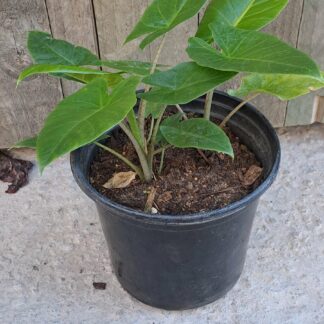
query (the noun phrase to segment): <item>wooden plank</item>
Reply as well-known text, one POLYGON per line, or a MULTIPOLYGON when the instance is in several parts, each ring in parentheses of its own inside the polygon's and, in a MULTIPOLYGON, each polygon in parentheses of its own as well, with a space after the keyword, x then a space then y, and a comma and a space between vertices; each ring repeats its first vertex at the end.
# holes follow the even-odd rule
POLYGON ((147 61, 151 61, 151 53, 150 46, 142 52, 138 47, 140 41, 138 40, 133 41, 123 46, 126 37, 130 33, 148 5, 149 1, 145 0, 93 0, 94 9, 98 35, 100 55, 102 59, 133 59, 147 61))
MULTIPOLYGON (((73 43, 87 48, 93 52, 98 54, 98 48, 96 40, 96 31, 93 13, 92 4, 90 0, 46 0, 49 17, 52 33, 54 37, 66 40, 73 43)), ((78 90, 81 86, 77 83, 65 80, 62 80, 63 93, 66 96, 78 90)))
POLYGON ((19 140, 35 135, 39 130, 42 125, 45 118, 51 109, 62 98, 61 88, 59 80, 42 76, 33 77, 32 80, 23 82, 16 90, 16 80, 20 72, 29 65, 31 64, 26 48, 27 31, 35 29, 49 31, 49 24, 44 0, 0 0, 0 7, 0 89, 0 148, 9 147, 19 140))
POLYGON ((316 96, 314 104, 315 105, 315 109, 313 111, 312 123, 318 122, 319 123, 324 123, 324 96, 316 96))
MULTIPOLYGON (((324 11, 323 0, 308 0, 304 2, 304 8, 298 43, 298 48, 307 53, 317 61, 320 67, 324 68, 324 43, 323 39, 324 21, 324 11)), ((314 100, 317 99, 314 93, 291 101, 288 106, 286 122, 286 126, 301 125, 309 124, 313 122, 320 121, 313 118, 317 113, 318 106, 314 100)), ((321 90, 316 94, 324 96, 324 90, 321 90)))

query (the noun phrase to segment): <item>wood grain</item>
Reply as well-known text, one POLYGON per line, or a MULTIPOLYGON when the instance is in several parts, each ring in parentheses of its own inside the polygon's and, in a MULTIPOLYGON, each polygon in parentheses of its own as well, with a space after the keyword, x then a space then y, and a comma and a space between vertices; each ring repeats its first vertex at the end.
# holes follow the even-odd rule
MULTIPOLYGON (((304 2, 303 19, 302 17, 301 26, 299 34, 298 47, 301 50, 307 53, 318 62, 320 67, 324 70, 324 42, 323 38, 324 24, 324 4, 322 0, 308 0, 304 2)), ((316 109, 319 107, 314 101, 317 95, 313 93, 306 96, 298 98, 289 102, 288 106, 286 122, 286 126, 303 125, 309 124, 313 122, 320 121, 313 118, 317 113, 316 109)), ((316 93, 323 96, 324 96, 324 89, 316 93)))
POLYGON ((93 2, 96 22, 99 42, 100 55, 102 59, 133 59, 147 61, 151 61, 151 51, 149 47, 143 51, 138 48, 140 41, 138 40, 133 41, 123 46, 123 44, 128 34, 130 33, 148 5, 149 0, 94 0, 93 2))
MULTIPOLYGON (((55 38, 63 39, 73 43, 87 48, 98 55, 98 45, 96 39, 96 31, 91 0, 46 0, 49 17, 52 33, 55 38)), ((63 92, 65 96, 69 95, 79 89, 81 85, 77 83, 65 80, 62 81, 63 92)))
POLYGON ((59 80, 42 76, 33 77, 32 79, 24 82, 16 89, 16 80, 20 72, 29 65, 31 64, 26 48, 27 31, 35 29, 49 31, 49 24, 45 5, 43 0, 1 0, 0 3, 0 112, 0 148, 8 147, 12 145, 23 138, 30 137, 40 130, 45 118, 51 109, 62 98, 61 88, 59 80))

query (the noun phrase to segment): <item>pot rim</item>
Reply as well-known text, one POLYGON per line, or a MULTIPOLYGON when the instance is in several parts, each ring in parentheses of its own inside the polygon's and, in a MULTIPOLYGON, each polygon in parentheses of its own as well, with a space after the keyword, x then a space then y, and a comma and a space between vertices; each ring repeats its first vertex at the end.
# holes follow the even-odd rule
MULTIPOLYGON (((132 220, 136 220, 147 223, 164 224, 184 225, 202 223, 208 222, 214 220, 221 220, 243 209, 266 192, 275 180, 279 169, 281 157, 280 141, 276 132, 273 127, 264 115, 251 104, 246 104, 245 106, 252 110, 257 115, 267 128, 271 130, 272 138, 277 149, 275 160, 268 175, 256 189, 241 199, 226 206, 219 209, 196 213, 176 215, 166 214, 150 214, 127 207, 111 200, 100 193, 93 187, 85 174, 81 170, 79 166, 80 158, 80 153, 84 146, 70 153, 70 158, 71 170, 76 181, 80 188, 86 195, 97 203, 103 205, 107 208, 116 209, 120 212, 120 216, 132 220)), ((215 91, 216 94, 241 102, 241 99, 231 96, 221 91, 215 91)))

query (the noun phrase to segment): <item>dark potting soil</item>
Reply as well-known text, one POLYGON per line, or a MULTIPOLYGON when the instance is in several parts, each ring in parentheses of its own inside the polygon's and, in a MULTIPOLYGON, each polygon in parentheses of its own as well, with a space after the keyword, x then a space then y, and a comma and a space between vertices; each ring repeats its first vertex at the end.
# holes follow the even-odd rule
MULTIPOLYGON (((239 200, 258 187, 262 179, 262 168, 255 156, 230 130, 225 129, 232 143, 235 155, 235 159, 223 154, 207 151, 203 151, 209 162, 207 163, 195 149, 180 149, 174 148, 166 150, 163 172, 158 176, 158 171, 160 160, 160 155, 156 155, 154 162, 155 178, 150 184, 142 183, 137 176, 128 187, 120 189, 107 189, 102 186, 116 173, 130 171, 129 167, 108 152, 100 149, 91 166, 90 175, 91 184, 101 193, 110 199, 120 204, 139 210, 144 210, 150 192, 156 194, 150 196, 153 201, 153 209, 159 213, 176 215, 183 214, 188 214, 222 208, 231 203, 239 200)), ((130 142, 123 133, 119 133, 117 137, 113 136, 108 140, 107 145, 121 153, 134 163, 138 164, 137 156, 130 142)))

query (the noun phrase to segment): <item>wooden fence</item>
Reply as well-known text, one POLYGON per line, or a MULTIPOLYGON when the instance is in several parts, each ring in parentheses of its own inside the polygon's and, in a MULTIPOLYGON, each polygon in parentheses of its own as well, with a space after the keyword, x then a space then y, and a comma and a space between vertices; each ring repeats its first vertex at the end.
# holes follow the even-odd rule
MULTIPOLYGON (((156 50, 156 45, 152 45, 143 51, 138 50, 138 41, 122 46, 124 40, 151 0, 0 0, 0 147, 6 147, 25 137, 34 135, 40 128, 47 114, 63 96, 71 93, 77 89, 75 85, 69 82, 42 76, 36 77, 16 88, 16 79, 20 71, 27 67, 31 62, 26 50, 26 38, 28 30, 41 30, 51 32, 54 37, 65 39, 90 49, 104 59, 112 58, 121 59, 130 58, 150 61, 156 50)), ((278 20, 268 27, 266 31, 276 34, 286 41, 312 55, 324 68, 324 44, 323 40, 324 22, 324 7, 323 0, 290 0, 289 4, 278 20)), ((260 109, 269 117, 274 126, 309 124, 317 121, 324 122, 324 102, 323 97, 312 94, 302 99, 295 100, 290 102, 281 102, 275 99, 265 96, 259 99, 256 103, 260 109)), ((161 63, 172 64, 188 59, 185 52, 187 38, 195 33, 200 17, 198 15, 189 21, 177 27, 168 37, 162 54, 161 63)))

